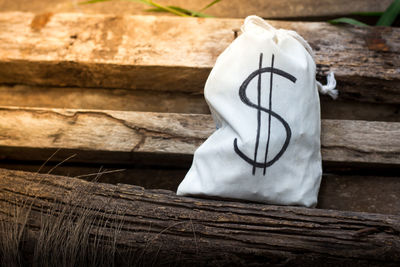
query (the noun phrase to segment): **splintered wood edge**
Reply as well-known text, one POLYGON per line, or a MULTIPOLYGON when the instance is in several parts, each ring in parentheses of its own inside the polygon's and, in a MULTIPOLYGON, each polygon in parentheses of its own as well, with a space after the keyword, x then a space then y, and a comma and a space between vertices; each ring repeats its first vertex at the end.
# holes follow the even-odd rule
MULTIPOLYGON (((136 112, 97 110, 87 110, 7 107, 0 107, 1 129, 0 148, 3 158, 19 160, 40 160, 49 156, 50 151, 60 149, 71 154, 78 154, 72 161, 93 162, 100 162, 129 163, 138 158, 134 156, 142 154, 147 157, 156 156, 165 160, 170 157, 184 157, 189 160, 197 148, 216 130, 211 115, 164 113, 136 112)), ((323 161, 327 162, 396 165, 400 164, 400 123, 394 122, 379 122, 348 120, 322 120, 322 129, 321 144, 323 161)))

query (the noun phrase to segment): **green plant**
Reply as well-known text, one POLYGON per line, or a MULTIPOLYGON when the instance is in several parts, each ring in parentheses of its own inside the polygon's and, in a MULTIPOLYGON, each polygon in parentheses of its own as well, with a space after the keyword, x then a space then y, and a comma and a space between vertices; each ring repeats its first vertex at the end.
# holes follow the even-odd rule
MULTIPOLYGON (((400 12, 400 0, 394 0, 390 6, 384 11, 386 12, 363 12, 353 13, 353 15, 366 16, 379 16, 379 20, 377 21, 376 26, 391 26, 396 19, 400 12)), ((327 21, 333 24, 338 24, 343 23, 360 26, 368 26, 368 25, 355 19, 344 17, 340 18, 327 21)))
MULTIPOLYGON (((222 0, 215 0, 211 2, 204 7, 197 11, 191 10, 184 8, 176 6, 168 6, 162 5, 151 0, 127 0, 125 1, 130 1, 142 3, 150 6, 153 8, 147 9, 144 11, 153 12, 162 12, 171 13, 179 16, 186 17, 213 17, 209 15, 208 15, 204 13, 203 12, 215 4, 221 1, 222 0)), ((111 1, 112 0, 89 0, 91 1, 87 1, 79 3, 80 4, 90 4, 102 2, 111 1)))

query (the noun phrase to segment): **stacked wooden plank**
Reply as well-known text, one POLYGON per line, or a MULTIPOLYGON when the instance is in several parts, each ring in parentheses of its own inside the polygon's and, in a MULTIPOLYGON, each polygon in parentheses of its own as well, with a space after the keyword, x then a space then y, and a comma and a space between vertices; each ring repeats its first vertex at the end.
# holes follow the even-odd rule
MULTIPOLYGON (((62 198, 81 188, 90 187, 82 207, 101 211, 95 216, 117 218, 123 226, 120 245, 137 249, 144 245, 151 255, 159 250, 164 259, 178 258, 171 249, 179 249, 181 264, 200 262, 206 264, 228 264, 236 260, 243 264, 252 257, 259 263, 271 262, 276 264, 327 263, 394 264, 399 263, 400 193, 400 30, 396 28, 336 27, 325 23, 270 21, 275 27, 296 30, 309 41, 316 53, 317 75, 320 80, 330 71, 335 71, 341 96, 336 102, 322 96, 322 153, 325 172, 319 198, 319 209, 288 208, 245 203, 180 198, 164 190, 147 190, 133 186, 96 184, 61 177, 2 170, 0 201, 11 199, 25 199, 33 202, 32 229, 40 228, 39 214, 54 202, 77 206, 73 199, 65 203, 62 198), (116 212, 118 206, 123 207, 123 215, 116 212), (221 261, 210 261, 217 253, 221 261), (364 214, 358 211, 381 213, 364 214)), ((238 34, 242 19, 203 19, 167 17, 62 13, 37 15, 21 12, 7 12, 0 15, 0 166, 5 168, 47 172, 69 176, 82 176, 97 172, 101 165, 109 169, 127 169, 123 172, 105 173, 102 181, 138 185, 148 188, 175 190, 190 165, 194 150, 213 132, 214 126, 202 95, 203 85, 217 57, 238 34), (39 168, 45 160, 50 167, 39 168)))

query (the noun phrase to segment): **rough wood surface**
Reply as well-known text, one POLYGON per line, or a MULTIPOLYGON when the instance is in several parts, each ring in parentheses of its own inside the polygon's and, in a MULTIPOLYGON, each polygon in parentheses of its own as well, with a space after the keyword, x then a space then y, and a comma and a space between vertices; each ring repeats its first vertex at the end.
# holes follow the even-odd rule
MULTIPOLYGON (((323 176, 319 194, 317 208, 338 210, 400 215, 400 173, 397 172, 397 176, 383 176, 382 171, 376 171, 372 173, 368 171, 367 175, 325 174, 323 176)), ((19 162, 15 163, 0 161, 0 168, 33 172, 48 173, 71 177, 76 177, 90 181, 95 180, 102 183, 115 184, 119 183, 136 185, 149 189, 162 189, 176 191, 179 184, 183 179, 187 172, 189 167, 181 168, 169 168, 160 166, 115 165, 93 164, 89 165, 87 164, 81 165, 65 163, 57 166, 53 163, 47 163, 45 167, 40 164, 24 163, 19 162)))
MULTIPOLYGON (((356 12, 374 12, 383 11, 388 7, 392 0, 353 0, 350 5, 349 2, 344 0, 319 0, 317 4, 314 0, 286 0, 282 1, 268 0, 232 0, 228 1, 222 1, 205 12, 218 17, 235 17, 242 18, 250 14, 256 14, 263 17, 272 18, 289 18, 330 16, 350 14, 356 12)), ((52 12, 71 12, 100 13, 123 14, 150 14, 144 11, 148 6, 132 1, 117 1, 107 2, 89 5, 78 5, 79 1, 63 0, 39 0, 33 1, 15 0, 11 1, 7 0, 0 0, 0 10, 5 11, 26 11, 35 13, 52 12)), ((208 0, 160 0, 156 3, 178 6, 194 10, 199 10, 211 2, 208 0)))
MULTIPOLYGON (((204 99, 203 94, 196 94, 181 92, 173 92, 142 90, 116 89, 88 88, 47 87, 33 86, 26 86, 22 85, 8 86, 0 86, 0 106, 36 107, 49 108, 93 109, 132 111, 159 112, 201 114, 210 114, 209 109, 204 99)), ((321 96, 321 118, 327 119, 365 120, 372 121, 400 121, 400 104, 373 103, 344 100, 333 100, 327 96, 321 96)))
MULTIPOLYGON (((164 162, 167 154, 186 157, 190 161, 194 150, 215 130, 211 115, 135 112, 96 110, 52 109, 38 108, 0 107, 0 149, 2 157, 6 159, 31 160, 38 160, 47 159, 49 151, 59 148, 71 154, 78 153, 71 161, 129 163, 135 161, 134 154, 141 153, 148 156, 158 156, 161 161, 149 160, 149 164, 158 164, 164 162)), ((394 122, 377 122, 342 120, 322 120, 322 134, 321 141, 323 161, 328 162, 338 162, 344 164, 362 163, 367 164, 400 165, 400 123, 394 122)), ((52 160, 60 160, 60 157, 65 157, 65 153, 61 153, 52 160)))
MULTIPOLYGON (((61 237, 64 230, 58 219, 72 220, 64 214, 72 214, 78 223, 84 215, 85 221, 89 235, 97 236, 91 240, 100 244, 111 237, 117 248, 129 248, 143 265, 149 260, 157 265, 183 265, 194 264, 198 266, 236 266, 254 264, 251 266, 280 265, 317 265, 332 266, 336 264, 380 266, 398 266, 400 259, 400 216, 289 207, 177 197, 173 192, 162 190, 145 190, 139 187, 126 185, 95 184, 76 179, 57 176, 35 174, 15 171, 0 170, 0 197, 2 216, 13 210, 12 206, 23 201, 32 205, 26 230, 33 243, 39 238, 39 233, 43 226, 59 226, 57 229, 61 237)), ((59 241, 55 240, 47 249, 57 249, 59 241)), ((75 231, 82 230, 78 226, 75 231)))
MULTIPOLYGON (((202 92, 205 81, 218 55, 233 41, 243 21, 238 19, 207 19, 143 16, 122 16, 79 14, 68 13, 35 15, 31 13, 12 12, 0 14, 0 83, 57 86, 167 90, 202 92)), ((400 103, 399 91, 400 71, 400 29, 387 27, 338 27, 323 23, 311 23, 271 21, 274 26, 298 31, 315 48, 318 75, 325 75, 329 71, 335 71, 342 97, 359 101, 376 101, 390 103, 400 103)))

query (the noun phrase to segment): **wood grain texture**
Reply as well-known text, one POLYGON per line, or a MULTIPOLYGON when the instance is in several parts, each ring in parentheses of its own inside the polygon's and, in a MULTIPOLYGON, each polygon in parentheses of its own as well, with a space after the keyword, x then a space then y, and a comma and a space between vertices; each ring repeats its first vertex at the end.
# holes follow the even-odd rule
POLYGON ((361 121, 329 120, 322 121, 321 150, 324 160, 334 162, 339 158, 344 162, 359 162, 368 163, 385 162, 389 164, 398 164, 400 157, 399 148, 400 150, 400 123, 373 122, 361 121), (384 155, 380 153, 385 151, 384 155))
MULTIPOLYGON (((202 114, 209 114, 210 112, 202 94, 196 94, 183 92, 118 89, 55 87, 31 86, 18 85, 10 86, 0 85, 0 106, 36 107, 49 108, 92 109, 131 111, 160 112, 202 114)), ((371 103, 346 100, 333 100, 327 96, 321 96, 321 118, 326 119, 364 120, 373 121, 389 121, 400 122, 400 104, 371 103)))
MULTIPOLYGON (((55 225, 61 236, 65 228, 56 219, 71 220, 70 213, 79 222, 83 216, 88 227, 82 230, 77 227, 75 231, 89 230, 89 234, 97 237, 88 240, 102 244, 110 239, 110 234, 117 248, 128 249, 142 265, 149 261, 154 263, 158 266, 172 264, 182 266, 193 264, 197 266, 240 266, 252 264, 252 266, 279 265, 316 265, 333 266, 339 264, 345 265, 396 266, 400 261, 400 216, 349 212, 221 201, 179 197, 170 191, 162 190, 145 190, 140 187, 125 185, 95 184, 76 179, 49 175, 42 175, 1 169, 0 174, 0 207, 3 217, 11 211, 13 206, 24 201, 32 205, 26 230, 29 234, 30 242, 35 243, 43 226, 55 225)), ((55 239, 53 243, 38 252, 45 254, 57 248, 61 242, 55 239)), ((25 255, 31 255, 25 251, 25 255)))
MULTIPOLYGON (((133 155, 140 153, 150 156, 154 154, 159 156, 162 162, 166 160, 165 155, 181 156, 187 159, 180 164, 187 164, 195 150, 215 130, 211 115, 134 112, 94 110, 53 109, 37 108, 0 107, 0 147, 1 155, 6 159, 29 160, 35 159, 39 160, 46 159, 49 155, 40 151, 59 149, 79 155, 71 161, 128 163, 134 161, 133 155)), ((322 132, 321 143, 323 160, 327 162, 376 164, 391 165, 400 164, 400 123, 358 121, 344 120, 322 120, 322 132)), ((151 160, 155 165, 161 162, 151 160)), ((59 160, 62 155, 52 160, 59 160)))
MULTIPOLYGON (((318 204, 317 208, 347 211, 368 212, 386 214, 400 215, 400 177, 400 173, 397 173, 398 176, 382 176, 382 172, 377 171, 376 173, 364 175, 328 174, 323 175, 318 198, 318 204)), ((159 166, 121 165, 87 164, 81 165, 65 163, 55 167, 55 163, 47 163, 42 169, 40 164, 25 163, 19 162, 15 163, 0 161, 0 168, 23 171, 36 172, 40 169, 40 173, 46 174, 51 171, 51 174, 72 177, 77 177, 89 181, 97 181, 102 183, 115 184, 121 183, 135 185, 143 187, 147 189, 161 189, 170 190, 176 192, 178 186, 185 176, 189 167, 183 168, 170 168, 159 166)))
MULTIPOLYGON (((12 12, 3 14, 0 18, 0 83, 57 86, 167 90, 194 92, 202 92, 205 81, 218 55, 233 41, 243 21, 238 19, 210 19, 144 16, 122 16, 79 14, 70 13, 35 15, 31 13, 12 12), (40 20, 47 23, 35 23, 40 20)), ((275 27, 295 30, 310 42, 316 53, 317 73, 319 77, 326 75, 330 70, 335 72, 342 98, 364 101, 392 103, 400 103, 399 91, 400 73, 400 29, 385 27, 338 27, 323 23, 311 23, 270 21, 275 27)))
MULTIPOLYGON (((319 0, 317 5, 314 0, 286 0, 282 1, 266 0, 250 0, 246 1, 240 0, 232 0, 228 1, 222 1, 205 12, 218 17, 242 18, 250 14, 255 14, 267 18, 285 18, 308 17, 317 17, 326 16, 345 15, 357 12, 371 12, 384 11, 390 4, 392 0, 353 0, 350 5, 349 2, 344 0, 319 0)), ((16 0, 12 1, 0 0, 0 10, 5 11, 23 11, 36 13, 51 12, 78 12, 93 13, 124 14, 158 14, 145 12, 147 6, 139 3, 123 1, 117 1, 107 2, 89 5, 78 5, 78 2, 74 2, 69 0, 48 0, 32 1, 16 0)), ((207 0, 160 0, 156 3, 178 6, 194 10, 199 10, 211 2, 207 0)))

